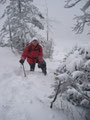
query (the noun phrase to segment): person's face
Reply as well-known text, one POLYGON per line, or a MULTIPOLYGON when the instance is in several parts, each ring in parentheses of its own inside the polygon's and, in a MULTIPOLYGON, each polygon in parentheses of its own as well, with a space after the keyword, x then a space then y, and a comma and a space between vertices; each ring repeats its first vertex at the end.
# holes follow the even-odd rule
POLYGON ((38 41, 37 40, 33 40, 33 42, 32 42, 35 47, 38 43, 38 41))

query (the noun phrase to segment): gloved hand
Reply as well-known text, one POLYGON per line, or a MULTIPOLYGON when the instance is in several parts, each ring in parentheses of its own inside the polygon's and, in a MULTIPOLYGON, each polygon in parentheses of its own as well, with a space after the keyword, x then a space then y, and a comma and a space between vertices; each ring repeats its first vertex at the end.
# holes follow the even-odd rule
POLYGON ((25 60, 24 59, 20 59, 19 61, 23 66, 23 64, 25 60))
POLYGON ((38 68, 42 68, 46 67, 46 63, 43 59, 43 61, 38 63, 38 68))

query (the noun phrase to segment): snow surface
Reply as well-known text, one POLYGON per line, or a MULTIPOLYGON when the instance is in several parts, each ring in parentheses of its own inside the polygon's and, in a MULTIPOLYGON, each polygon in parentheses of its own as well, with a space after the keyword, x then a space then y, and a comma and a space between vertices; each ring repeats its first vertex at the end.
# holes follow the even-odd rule
POLYGON ((29 66, 26 61, 25 64, 25 68, 27 76, 28 77, 24 77, 23 71, 22 68, 19 63, 20 56, 18 55, 13 54, 9 48, 1 48, 0 46, 0 56, 1 54, 0 63, 0 120, 64 120, 68 117, 63 113, 56 109, 50 109, 50 99, 47 97, 52 94, 53 90, 53 89, 51 86, 54 80, 53 71, 54 73, 55 67, 56 69, 59 63, 55 63, 55 61, 46 60, 47 62, 48 72, 47 76, 44 76, 41 71, 41 70, 38 69, 37 66, 35 72, 30 72, 29 70, 29 66))
MULTIPOLYGON (((12 53, 10 48, 1 48, 0 46, 0 56, 1 54, 0 63, 1 63, 0 66, 0 120, 80 120, 80 119, 84 120, 82 115, 81 114, 82 112, 84 116, 83 109, 75 107, 66 101, 58 99, 56 101, 54 104, 52 109, 50 109, 50 106, 53 99, 50 99, 50 96, 53 95, 54 88, 52 87, 54 84, 55 80, 54 75, 55 69, 59 66, 60 62, 61 61, 56 60, 56 56, 55 59, 46 59, 47 65, 47 72, 48 72, 47 76, 43 75, 40 69, 36 66, 35 72, 30 72, 29 69, 30 69, 28 64, 26 61, 25 64, 24 63, 26 74, 28 76, 24 77, 23 70, 19 63, 20 56, 18 54, 14 54, 12 53)), ((59 53, 61 59, 63 58, 62 55, 63 54, 64 56, 64 53, 59 53)), ((83 101, 82 105, 83 104, 87 101, 83 101)))

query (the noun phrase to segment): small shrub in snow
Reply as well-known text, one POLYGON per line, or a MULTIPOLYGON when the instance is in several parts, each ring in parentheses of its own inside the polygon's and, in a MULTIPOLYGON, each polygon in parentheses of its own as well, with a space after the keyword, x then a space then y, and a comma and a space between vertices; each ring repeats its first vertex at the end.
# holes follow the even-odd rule
POLYGON ((86 108, 90 108, 90 103, 87 99, 83 99, 80 103, 80 105, 86 108))
POLYGON ((66 69, 70 72, 74 72, 72 71, 78 70, 82 67, 83 63, 83 60, 80 58, 72 58, 74 57, 70 58, 70 60, 67 60, 66 65, 66 69))
POLYGON ((45 41, 45 43, 43 47, 43 54, 45 58, 51 58, 53 53, 53 41, 51 40, 47 41, 45 41))
MULTIPOLYGON (((55 78, 58 80, 59 80, 60 84, 61 83, 60 88, 59 92, 60 90, 60 93, 64 93, 68 88, 70 85, 71 83, 72 85, 72 81, 71 78, 68 74, 64 73, 59 75, 57 75, 59 76, 55 78)), ((57 82, 58 82, 59 81, 57 81, 57 82)))
POLYGON ((85 91, 90 91, 90 83, 84 83, 82 86, 82 90, 85 91))
MULTIPOLYGON (((90 106, 90 59, 89 61, 90 57, 90 47, 82 46, 84 47, 77 47, 73 48, 71 52, 69 52, 69 53, 64 59, 58 68, 57 68, 55 76, 56 80, 61 82, 60 86, 59 90, 60 89, 58 94, 61 94, 62 98, 64 94, 64 98, 66 95, 66 99, 72 103, 72 104, 84 107, 86 108, 86 107, 90 106)), ((57 88, 58 87, 58 83, 55 87, 57 88)))
POLYGON ((78 84, 82 84, 86 79, 85 74, 83 71, 75 71, 72 73, 72 77, 74 81, 80 83, 78 84))
POLYGON ((79 105, 81 101, 83 98, 82 96, 76 89, 72 88, 70 89, 68 89, 66 93, 67 93, 67 100, 71 102, 71 103, 75 105, 79 105))
POLYGON ((84 69, 86 70, 90 70, 90 60, 87 60, 85 64, 84 65, 84 69))

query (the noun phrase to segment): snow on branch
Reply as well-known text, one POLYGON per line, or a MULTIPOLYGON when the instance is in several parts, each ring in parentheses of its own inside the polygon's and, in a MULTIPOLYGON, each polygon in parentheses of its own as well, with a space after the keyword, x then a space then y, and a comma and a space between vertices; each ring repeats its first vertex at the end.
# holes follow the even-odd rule
POLYGON ((72 0, 67 0, 65 6, 63 7, 68 8, 70 8, 74 6, 82 0, 75 0, 73 3, 72 0), (72 3, 71 4, 71 2, 72 2, 72 3))
POLYGON ((83 97, 83 98, 88 100, 90 103, 90 98, 87 94, 83 93, 81 89, 74 83, 73 86, 83 97))
POLYGON ((0 0, 0 4, 2 4, 6 3, 7 0, 0 0))
POLYGON ((84 12, 87 10, 90 5, 90 0, 87 2, 86 3, 81 10, 84 12))
MULTIPOLYGON (((81 34, 84 30, 84 28, 86 24, 89 25, 90 25, 90 15, 88 11, 87 10, 89 9, 90 5, 90 0, 86 0, 84 4, 85 5, 80 6, 82 7, 80 8, 83 13, 83 15, 79 16, 77 16, 75 17, 76 21, 75 27, 73 27, 73 31, 76 31, 77 34, 81 34)), ((83 0, 66 0, 66 3, 64 7, 66 8, 70 8, 73 7, 80 2, 83 2, 83 0)))
POLYGON ((38 21, 40 20, 37 20, 34 16, 32 19, 32 23, 39 28, 43 30, 44 28, 44 26, 38 21))
POLYGON ((74 105, 77 106, 81 106, 85 108, 89 108, 90 110, 90 47, 89 47, 90 45, 82 47, 76 47, 72 49, 66 57, 66 59, 64 59, 58 68, 58 72, 56 69, 55 80, 55 84, 53 85, 55 94, 53 95, 54 97, 52 98, 54 98, 52 102, 51 103, 51 107, 50 105, 51 109, 53 107, 53 103, 58 99, 60 100, 61 97, 64 98, 70 102, 74 105), (58 98, 57 96, 58 94, 58 98))
POLYGON ((86 24, 86 23, 90 23, 90 14, 85 14, 81 16, 76 16, 74 19, 78 20, 75 22, 77 22, 75 26, 74 28, 73 26, 73 31, 77 31, 75 32, 80 34, 81 33, 82 33, 86 24))

